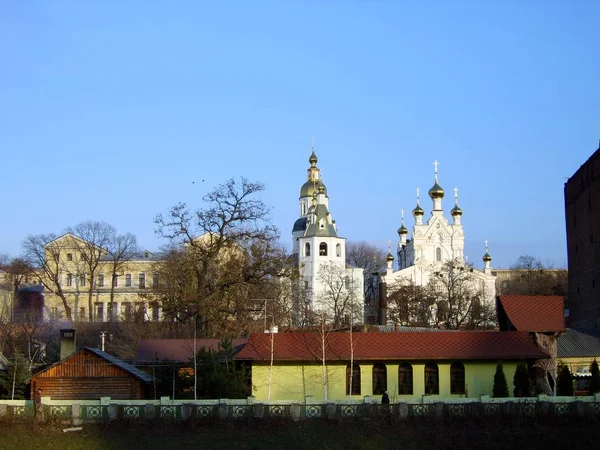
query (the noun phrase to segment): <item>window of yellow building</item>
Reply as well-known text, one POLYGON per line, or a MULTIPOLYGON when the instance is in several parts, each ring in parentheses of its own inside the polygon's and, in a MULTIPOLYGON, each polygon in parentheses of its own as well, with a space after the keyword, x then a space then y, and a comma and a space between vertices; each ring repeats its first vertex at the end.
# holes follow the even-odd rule
POLYGON ((398 372, 398 393, 401 395, 413 395, 413 372, 412 365, 408 363, 403 363, 399 365, 398 372))
POLYGON ((387 369, 384 363, 377 363, 373 365, 372 373, 373 395, 382 395, 387 389, 387 369))
POLYGON ((454 362, 450 368, 450 382, 451 394, 465 394, 465 368, 463 364, 459 362, 454 362))
POLYGON ((352 369, 352 375, 351 372, 351 368, 349 363, 346 368, 346 395, 361 395, 361 379, 360 366, 357 364, 353 364, 352 369), (351 391, 350 390, 350 384, 352 384, 351 391), (352 383, 349 382, 352 378, 352 383))
POLYGON ((439 370, 437 364, 430 362, 425 365, 425 394, 430 395, 439 395, 439 370))

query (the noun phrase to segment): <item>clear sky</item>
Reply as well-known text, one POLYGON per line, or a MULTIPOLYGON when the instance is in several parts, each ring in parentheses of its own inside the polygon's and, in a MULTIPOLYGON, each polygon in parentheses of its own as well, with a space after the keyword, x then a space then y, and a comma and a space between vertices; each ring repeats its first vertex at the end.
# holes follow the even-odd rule
MULTIPOLYGON (((312 135, 340 234, 350 240, 364 240, 382 247, 397 245, 400 210, 414 208, 416 186, 425 193, 433 183, 433 160, 439 160, 439 182, 448 192, 443 204, 447 212, 453 206, 452 189, 458 186, 469 259, 480 267, 486 238, 495 267, 508 267, 525 252, 559 268, 566 266, 563 184, 598 147, 600 91, 600 2, 591 0, 405 1, 197 1, 105 0, 71 1, 0 1, 0 185, 3 196, 0 253, 19 255, 22 240, 29 234, 63 231, 67 227, 87 219, 107 221, 121 232, 133 232, 142 246, 153 251, 163 243, 155 236, 152 218, 180 200, 195 208, 207 191, 231 177, 242 176, 268 184, 262 199, 273 208, 272 219, 289 245, 293 222, 299 216, 298 195, 306 176, 312 135)), ((421 203, 428 217, 432 201, 423 194, 421 203)), ((414 219, 409 213, 405 224, 411 229, 414 219)))

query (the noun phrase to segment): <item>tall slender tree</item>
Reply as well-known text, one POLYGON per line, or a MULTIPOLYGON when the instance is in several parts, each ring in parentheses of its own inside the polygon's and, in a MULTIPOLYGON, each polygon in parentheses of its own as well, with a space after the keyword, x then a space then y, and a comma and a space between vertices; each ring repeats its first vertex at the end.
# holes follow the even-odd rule
POLYGON ((503 368, 503 364, 499 363, 496 368, 494 377, 493 390, 493 398, 502 398, 509 397, 509 392, 507 383, 503 368))
MULTIPOLYGON (((108 281, 110 284, 110 304, 114 305, 115 287, 115 283, 114 281, 118 276, 123 274, 128 264, 139 250, 135 235, 128 233, 121 235, 114 233, 106 244, 106 251, 109 258, 110 278, 108 281)), ((112 314, 109 320, 113 319, 112 314)))
POLYGON ((108 254, 107 248, 115 239, 116 232, 115 228, 105 222, 93 221, 84 221, 67 230, 79 238, 73 240, 82 266, 79 278, 87 280, 88 306, 88 312, 89 320, 93 322, 93 298, 95 287, 95 279, 98 267, 103 256, 108 254))
POLYGON ((31 273, 43 284, 45 288, 61 299, 66 316, 69 321, 72 321, 72 307, 69 303, 64 290, 62 274, 65 272, 65 262, 64 255, 69 248, 67 243, 63 240, 58 240, 56 234, 49 234, 29 235, 24 241, 22 245, 24 252, 24 260, 27 264, 31 273))

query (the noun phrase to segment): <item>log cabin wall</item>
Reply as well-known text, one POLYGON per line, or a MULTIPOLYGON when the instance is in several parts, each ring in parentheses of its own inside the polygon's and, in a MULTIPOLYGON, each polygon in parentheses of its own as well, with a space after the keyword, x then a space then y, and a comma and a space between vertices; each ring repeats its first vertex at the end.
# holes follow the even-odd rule
POLYGON ((144 399, 144 383, 123 369, 88 351, 83 350, 61 363, 42 372, 31 379, 31 398, 38 398, 42 396, 47 396, 53 399, 98 399, 102 397, 110 397, 114 399, 144 399))

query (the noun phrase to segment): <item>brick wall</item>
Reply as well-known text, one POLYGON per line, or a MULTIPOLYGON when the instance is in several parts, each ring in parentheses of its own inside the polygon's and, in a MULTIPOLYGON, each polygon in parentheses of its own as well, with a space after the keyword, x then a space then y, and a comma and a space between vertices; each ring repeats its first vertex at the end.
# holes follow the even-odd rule
POLYGON ((571 326, 576 327, 600 326, 600 147, 575 173, 565 184, 564 190, 569 282, 569 293, 571 326))

